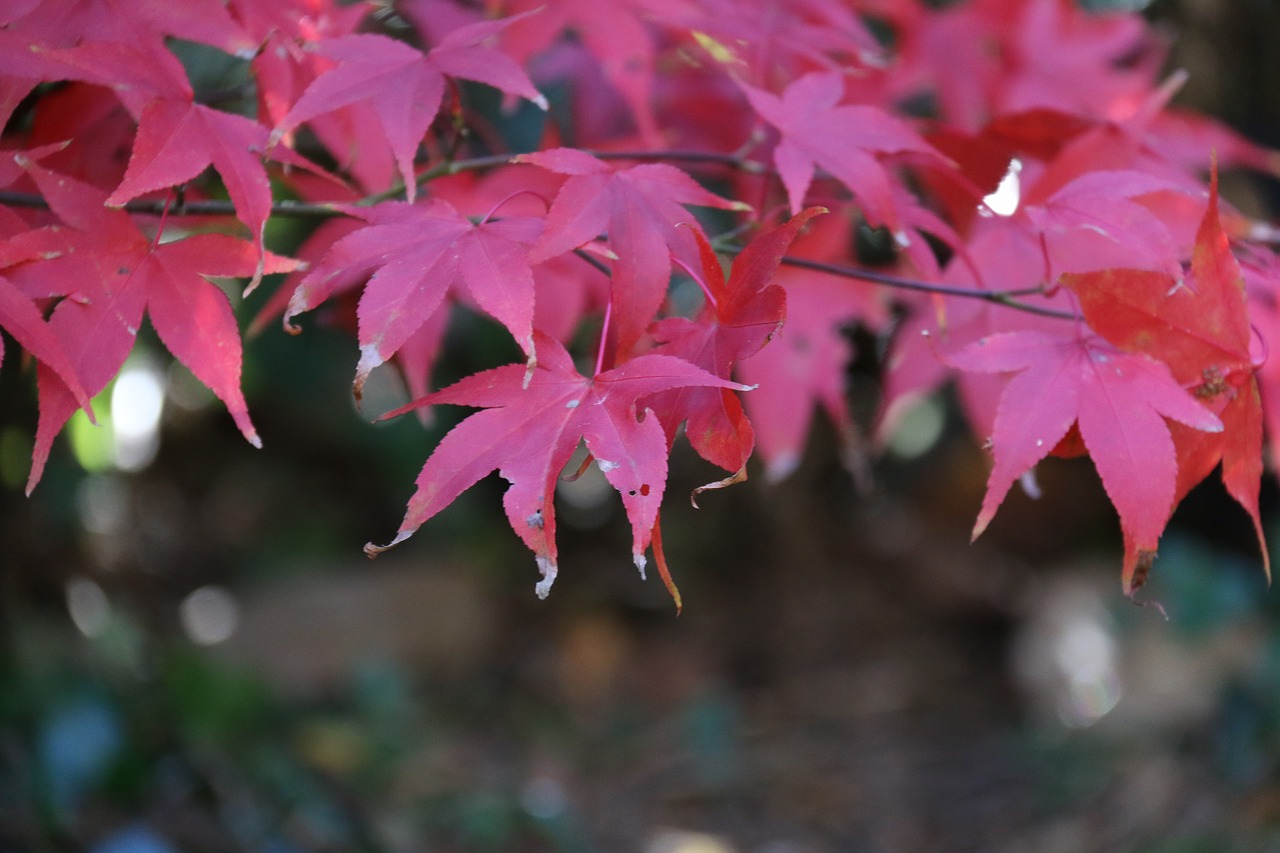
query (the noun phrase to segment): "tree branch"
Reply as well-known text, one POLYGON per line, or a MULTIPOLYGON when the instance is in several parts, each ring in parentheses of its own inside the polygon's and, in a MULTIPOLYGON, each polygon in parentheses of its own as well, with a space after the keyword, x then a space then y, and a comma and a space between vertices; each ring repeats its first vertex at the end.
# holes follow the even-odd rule
MULTIPOLYGON (((959 297, 979 299, 1041 316, 1075 320, 1080 318, 1073 313, 1031 304, 1019 301, 1016 297, 1044 294, 1040 287, 1001 291, 990 291, 931 283, 853 267, 789 256, 785 256, 780 260, 783 265, 813 270, 842 277, 866 281, 891 288, 959 297)), ((735 254, 741 251, 738 247, 723 250, 735 254)))
MULTIPOLYGON (((288 200, 273 202, 270 215, 285 218, 330 218, 344 213, 332 203, 310 203, 288 200)), ((235 208, 229 200, 208 199, 187 201, 180 204, 169 204, 168 215, 235 215, 235 208)), ((8 191, 0 191, 0 205, 25 208, 49 209, 47 201, 39 194, 8 191)), ((135 200, 126 203, 121 209, 131 213, 161 215, 165 213, 166 200, 135 200)))
MULTIPOLYGON (((1063 319, 1079 319, 1074 313, 1021 302, 1018 297, 1042 294, 1043 288, 990 291, 931 283, 853 267, 788 256, 783 256, 781 264, 868 282, 897 289, 977 299, 1038 315, 1063 319)), ((588 151, 584 152, 603 160, 675 161, 719 164, 750 172, 762 172, 765 167, 736 153, 683 150, 655 151, 588 151)), ((492 168, 511 163, 515 155, 501 154, 458 160, 442 161, 418 174, 415 179, 420 187, 439 177, 492 168)), ((271 215, 286 218, 329 218, 344 214, 335 203, 309 203, 282 199, 272 204, 271 215)), ((169 215, 235 215, 234 205, 228 200, 196 200, 169 207, 169 215)), ((40 194, 0 191, 0 205, 48 209, 48 204, 40 194)), ((132 200, 122 207, 130 213, 158 215, 165 213, 166 201, 132 200)), ((355 201, 351 206, 366 207, 401 197, 404 192, 403 185, 355 201)), ((730 246, 720 249, 728 254, 737 254, 742 248, 730 246)))

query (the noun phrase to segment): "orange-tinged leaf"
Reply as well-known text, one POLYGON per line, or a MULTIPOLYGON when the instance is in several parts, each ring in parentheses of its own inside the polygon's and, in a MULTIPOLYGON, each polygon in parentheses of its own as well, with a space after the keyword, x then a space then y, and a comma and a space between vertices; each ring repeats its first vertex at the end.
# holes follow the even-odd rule
POLYGON ((1204 432, 1221 432, 1222 422, 1173 380, 1166 365, 1145 356, 1121 352, 1098 337, 1055 336, 1037 332, 1012 332, 983 338, 946 358, 956 368, 984 372, 1013 372, 1000 400, 991 441, 994 464, 973 535, 978 536, 984 531, 1015 480, 1051 452, 1076 424, 1126 534, 1127 552, 1153 551, 1175 504, 1178 471, 1176 452, 1166 418, 1204 432))
MULTIPOLYGON (((727 283, 718 257, 701 233, 695 232, 702 254, 702 274, 710 299, 697 319, 668 318, 655 325, 652 333, 660 345, 653 351, 683 358, 724 379, 731 378, 736 364, 756 354, 782 327, 786 312, 786 292, 773 281, 783 254, 808 221, 826 210, 811 207, 777 228, 756 237, 734 261, 727 283)), ((669 441, 673 441, 679 425, 687 420, 686 434, 695 450, 705 459, 733 473, 743 470, 755 444, 754 430, 736 393, 724 388, 684 387, 660 395, 650 402, 667 430, 669 441)))
POLYGON ((1180 472, 1175 500, 1179 500, 1221 462, 1226 490, 1249 514, 1259 538, 1266 574, 1271 575, 1258 504, 1262 469, 1263 412, 1255 374, 1244 278, 1220 221, 1216 174, 1212 178, 1209 202, 1197 233, 1189 280, 1183 283, 1157 273, 1120 269, 1063 278, 1077 295, 1089 327, 1123 350, 1149 355, 1167 364, 1175 377, 1221 417, 1225 429, 1216 435, 1175 430, 1180 472))

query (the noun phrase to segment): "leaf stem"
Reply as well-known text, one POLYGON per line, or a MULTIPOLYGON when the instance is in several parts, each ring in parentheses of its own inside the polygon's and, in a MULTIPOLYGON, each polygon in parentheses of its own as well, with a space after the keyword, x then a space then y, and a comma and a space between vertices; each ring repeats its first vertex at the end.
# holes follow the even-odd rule
POLYGON ((699 287, 712 308, 719 308, 717 300, 700 274, 684 261, 682 259, 673 257, 672 260, 690 276, 699 287))
POLYGON ((613 306, 613 301, 611 297, 607 304, 602 324, 600 336, 600 342, 593 376, 597 376, 603 371, 603 367, 613 306))

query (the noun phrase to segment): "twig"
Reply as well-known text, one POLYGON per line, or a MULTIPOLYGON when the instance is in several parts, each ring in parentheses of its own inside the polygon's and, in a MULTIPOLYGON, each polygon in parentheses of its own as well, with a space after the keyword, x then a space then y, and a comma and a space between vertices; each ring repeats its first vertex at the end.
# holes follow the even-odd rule
MULTIPOLYGON (((991 291, 931 283, 854 267, 788 256, 781 258, 782 265, 813 270, 843 277, 866 281, 892 288, 959 297, 978 299, 1043 316, 1072 320, 1079 319, 1074 313, 1021 302, 1016 297, 1043 294, 1043 289, 1039 287, 1000 291, 991 291)), ((723 249, 726 253, 735 254, 743 250, 735 247, 723 249)))

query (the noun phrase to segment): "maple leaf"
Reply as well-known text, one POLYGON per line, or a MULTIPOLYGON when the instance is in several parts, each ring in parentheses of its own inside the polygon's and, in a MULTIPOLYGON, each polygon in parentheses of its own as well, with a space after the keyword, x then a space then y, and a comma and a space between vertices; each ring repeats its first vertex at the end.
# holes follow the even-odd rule
POLYGON ((0 12, 0 24, 18 33, 31 42, 69 46, 85 40, 133 42, 146 41, 157 47, 163 44, 162 36, 171 36, 214 46, 232 53, 248 54, 256 45, 230 16, 222 0, 185 0, 182 4, 168 0, 133 0, 125 4, 109 0, 45 0, 41 2, 15 2, 10 0, 5 11, 0 12))
MULTIPOLYGON (((48 324, 35 301, 6 278, 0 275, 0 325, 29 353, 60 380, 75 403, 92 417, 90 401, 73 366, 58 337, 48 324)), ((0 242, 0 271, 31 261, 46 260, 59 256, 66 249, 66 239, 57 225, 13 234, 0 242)), ((16 178, 21 164, 39 158, 62 146, 48 146, 44 148, 6 156, 0 169, 0 187, 9 184, 16 178)), ((3 342, 0 340, 0 360, 3 356, 3 342)))
POLYGON ((323 35, 332 35, 335 31, 351 33, 376 7, 367 0, 345 4, 332 3, 327 0, 276 0, 266 4, 258 0, 225 0, 231 11, 260 46, 277 33, 291 39, 312 41, 323 35))
MULTIPOLYGON (((26 161, 25 168, 55 212, 70 228, 65 252, 53 258, 15 266, 9 276, 23 291, 42 295, 72 295, 57 303, 49 320, 88 395, 97 394, 117 372, 131 350, 145 311, 166 348, 223 401, 247 441, 261 445, 240 389, 241 348, 238 328, 226 295, 204 276, 249 276, 262 264, 253 245, 226 235, 200 234, 161 244, 143 235, 125 213, 104 207, 105 193, 26 161)), ((39 372, 40 416, 28 493, 39 480, 54 437, 79 404, 72 389, 43 369, 39 372)), ((267 272, 287 271, 297 265, 288 259, 267 255, 267 272)))
MULTIPOLYGON (((544 220, 550 203, 565 181, 565 177, 530 164, 514 164, 503 166, 479 178, 473 173, 462 173, 431 182, 433 196, 447 200, 461 212, 474 220, 488 217, 499 211, 504 218, 527 216, 544 220)), ((564 254, 532 265, 535 294, 534 327, 566 343, 571 339, 588 313, 605 311, 608 301, 608 272, 572 254, 564 254)))
POLYGON ((689 266, 697 265, 699 255, 693 232, 700 227, 683 205, 689 204, 741 211, 748 206, 716 196, 696 183, 687 173, 667 164, 655 163, 616 168, 584 152, 561 148, 521 155, 514 159, 570 176, 558 192, 547 217, 546 230, 533 248, 530 259, 536 263, 586 245, 607 231, 609 245, 616 256, 612 286, 613 313, 617 354, 625 355, 643 335, 665 296, 670 275, 672 255, 685 259, 689 266))
POLYGON ((1147 356, 1123 352, 1098 337, 1064 336, 1033 332, 1009 332, 984 338, 947 357, 948 364, 966 370, 994 373, 1014 372, 1001 396, 991 440, 994 464, 973 533, 975 538, 985 530, 1014 481, 1052 451, 1075 424, 1118 514, 1127 544, 1122 580, 1126 594, 1132 594, 1135 568, 1144 554, 1154 553, 1161 533, 1173 509, 1177 488, 1177 453, 1165 417, 1204 432, 1222 432, 1223 423, 1176 382, 1166 365, 1147 356))
POLYGON ((817 409, 825 414, 848 449, 857 433, 849 412, 846 370, 854 355, 853 345, 843 329, 881 307, 874 307, 875 295, 859 283, 833 280, 819 273, 790 269, 778 276, 787 296, 787 323, 769 347, 742 365, 738 378, 759 388, 745 402, 755 429, 759 453, 765 464, 766 478, 774 482, 784 479, 798 467, 817 409))
POLYGON ((903 7, 914 12, 901 31, 903 79, 909 81, 927 80, 936 89, 943 120, 972 131, 996 115, 1044 107, 1091 116, 1104 115, 1147 89, 1163 58, 1160 45, 1138 15, 1130 13, 1103 14, 1068 0, 981 0, 953 5, 941 12, 920 15, 914 4, 888 3, 894 14, 902 15, 903 7))
POLYGON ((1153 208, 1142 203, 1143 197, 1185 192, 1185 187, 1167 179, 1131 170, 1112 171, 1099 170, 1085 174, 1058 189, 1047 198, 1039 198, 1034 183, 1028 190, 1023 211, 1042 239, 1048 267, 1045 277, 1052 282, 1064 271, 1079 273, 1119 267, 1159 270, 1176 278, 1181 276, 1182 251, 1168 223, 1153 208))
POLYGON ((502 4, 503 8, 517 14, 520 22, 503 32, 503 45, 517 62, 525 65, 569 33, 582 44, 629 107, 641 136, 653 144, 662 140, 653 114, 652 91, 655 75, 655 40, 644 20, 651 7, 681 5, 667 0, 614 0, 606 4, 593 0, 559 0, 551 5, 541 0, 511 0, 502 4))
MULTIPOLYGON (((300 16, 283 2, 267 4, 246 2, 239 13, 251 31, 262 34, 263 44, 251 61, 251 70, 256 84, 259 120, 271 127, 277 126, 311 83, 334 65, 332 61, 310 49, 316 42, 352 35, 370 10, 364 3, 342 8, 319 8, 300 16)), ((365 190, 372 192, 389 186, 396 172, 396 164, 374 113, 368 104, 355 103, 331 113, 312 117, 307 122, 323 147, 333 156, 339 168, 365 190)))
POLYGON ((837 70, 851 63, 876 65, 884 62, 883 49, 862 20, 844 3, 827 0, 756 0, 744 3, 739 0, 703 0, 701 13, 694 16, 676 16, 673 20, 694 31, 695 38, 717 59, 771 75, 816 67, 837 70))
POLYGON ((547 104, 522 69, 506 55, 482 44, 515 20, 510 18, 498 21, 483 21, 456 29, 427 54, 403 42, 376 34, 357 34, 319 41, 314 50, 338 64, 315 79, 283 118, 272 134, 273 145, 284 135, 309 119, 355 104, 369 105, 395 158, 410 202, 417 196, 413 165, 417 148, 440 109, 444 93, 446 75, 478 81, 525 98, 546 109, 547 104))
POLYGON ((904 122, 876 106, 839 104, 844 94, 843 76, 837 73, 811 73, 790 84, 780 96, 743 84, 743 88, 753 109, 782 135, 772 157, 787 191, 792 211, 800 211, 816 170, 819 166, 847 187, 854 195, 871 225, 887 225, 903 245, 908 241, 894 203, 894 179, 876 155, 911 153, 946 162, 939 153, 904 122))
MULTIPOLYGON (((808 220, 826 212, 825 208, 808 208, 783 225, 753 239, 734 261, 727 282, 717 255, 701 232, 696 234, 702 258, 702 278, 709 299, 697 321, 674 316, 656 323, 653 334, 659 345, 653 352, 680 357, 724 379, 730 378, 735 364, 757 353, 782 327, 786 312, 786 292, 772 282, 784 253, 808 220)), ((754 446, 754 433, 737 396, 731 390, 693 386, 663 393, 649 402, 667 428, 669 443, 687 412, 686 436, 700 456, 730 472, 742 472, 754 446)))
MULTIPOLYGON (((268 130, 250 119, 189 101, 162 99, 153 101, 143 111, 129 164, 122 182, 106 200, 107 205, 121 205, 144 193, 177 185, 195 178, 211 164, 219 173, 240 219, 252 233, 261 258, 266 257, 263 242, 265 224, 271 213, 272 191, 262 159, 267 151, 268 130)), ((270 156, 310 169, 316 168, 288 149, 274 149, 270 156)), ((262 273, 261 264, 252 276, 252 284, 256 284, 262 273)))
MULTIPOLYGON (((55 373, 77 406, 91 414, 90 402, 61 343, 44 319, 34 302, 4 277, 0 275, 0 326, 10 333, 16 341, 42 364, 55 373)), ((3 342, 0 340, 0 357, 3 356, 3 342)))
POLYGON ((1260 543, 1268 576, 1270 571, 1258 500, 1262 470, 1263 411, 1256 376, 1258 362, 1251 351, 1252 339, 1244 277, 1220 222, 1216 170, 1212 177, 1209 201, 1196 238, 1188 283, 1161 274, 1134 270, 1113 270, 1064 278, 1064 283, 1076 293, 1087 322, 1098 333, 1125 351, 1144 353, 1167 364, 1176 380, 1187 386, 1222 419, 1224 430, 1219 434, 1178 433, 1179 460, 1178 500, 1222 462, 1222 479, 1229 494, 1249 513, 1260 543))
POLYGON ((502 501, 511 526, 535 555, 542 577, 535 590, 545 598, 557 574, 554 495, 556 480, 582 441, 609 483, 619 492, 633 529, 632 560, 643 575, 647 562, 645 557, 667 480, 668 448, 663 428, 650 408, 638 414, 637 400, 675 387, 698 386, 746 390, 743 386, 715 376, 673 356, 646 354, 590 377, 579 374, 565 348, 553 338, 537 334, 538 364, 526 384, 526 365, 508 365, 475 374, 385 416, 392 417, 422 405, 451 404, 481 407, 447 434, 431 454, 420 473, 397 536, 386 546, 365 545, 370 556, 406 540, 424 523, 494 469, 511 484, 502 501))
POLYGON ((508 328, 526 353, 533 358, 534 285, 528 251, 542 229, 541 220, 530 217, 511 217, 474 225, 445 200, 431 199, 419 205, 388 201, 370 208, 348 208, 347 213, 365 220, 370 224, 334 241, 323 261, 305 276, 292 296, 283 321, 287 324, 298 314, 316 307, 335 292, 367 279, 359 305, 359 339, 361 354, 356 376, 357 396, 369 373, 394 355, 423 323, 439 310, 449 289, 464 286, 478 305, 508 328))
MULTIPOLYGON (((840 328, 856 319, 873 320, 886 318, 885 309, 870 286, 807 270, 788 266, 778 268, 768 281, 785 291, 786 321, 767 346, 749 358, 738 359, 737 379, 757 388, 741 402, 747 417, 742 420, 751 430, 743 435, 741 446, 749 453, 753 446, 763 460, 767 479, 781 480, 795 467, 812 421, 812 413, 818 406, 828 413, 842 435, 852 435, 852 425, 847 415, 845 368, 853 352, 840 328)), ((830 215, 807 223, 806 230, 794 238, 789 251, 796 257, 820 260, 845 261, 852 239, 852 216, 830 215)), ((740 398, 723 392, 727 408, 740 398)), ((692 419, 687 432, 692 444, 696 435, 692 419)), ((655 335, 667 321, 655 326, 655 335)))
MULTIPOLYGON (((125 176, 106 202, 117 207, 145 193, 171 187, 194 179, 210 165, 218 171, 241 221, 249 228, 262 255, 264 225, 271 212, 272 192, 262 160, 266 156, 335 180, 324 171, 287 148, 268 149, 269 130, 251 119, 195 103, 194 93, 177 58, 171 52, 123 42, 89 42, 71 49, 38 51, 38 56, 55 69, 41 73, 43 79, 73 79, 112 87, 120 99, 138 119, 138 128, 125 176)), ((256 271, 250 286, 256 285, 262 269, 256 271)))

